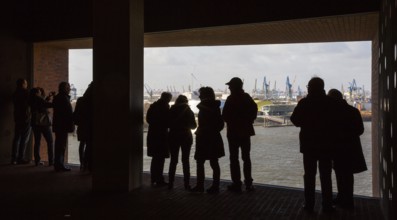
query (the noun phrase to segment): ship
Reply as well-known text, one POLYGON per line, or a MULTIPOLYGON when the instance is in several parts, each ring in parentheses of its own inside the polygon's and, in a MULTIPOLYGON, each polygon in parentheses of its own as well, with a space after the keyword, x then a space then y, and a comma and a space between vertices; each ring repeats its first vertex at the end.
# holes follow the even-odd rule
POLYGON ((264 124, 265 127, 284 126, 289 126, 293 125, 291 121, 290 122, 290 118, 297 104, 296 102, 292 102, 288 101, 290 102, 273 102, 270 104, 266 104, 262 106, 261 110, 261 114, 259 117, 263 118, 264 124))

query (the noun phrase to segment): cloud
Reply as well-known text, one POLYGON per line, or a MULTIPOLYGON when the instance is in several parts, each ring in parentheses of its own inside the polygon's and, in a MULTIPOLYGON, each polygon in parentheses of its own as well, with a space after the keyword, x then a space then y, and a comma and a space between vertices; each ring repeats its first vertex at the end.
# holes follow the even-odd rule
POLYGON ((84 92, 88 86, 88 85, 92 80, 93 70, 92 63, 92 49, 80 49, 78 50, 69 50, 69 82, 74 85, 77 90, 78 97, 79 96, 81 96, 84 92))
MULTIPOLYGON (((144 80, 151 88, 164 90, 168 87, 174 87, 178 90, 192 86, 197 89, 201 85, 210 86, 214 88, 223 90, 226 88, 225 83, 232 77, 237 76, 243 78, 245 83, 244 87, 246 91, 251 91, 254 87, 257 79, 257 87, 262 86, 265 75, 272 88, 276 84, 277 88, 284 89, 287 76, 294 82, 293 90, 299 87, 304 88, 310 78, 314 76, 322 77, 326 84, 326 89, 335 88, 340 89, 342 84, 346 89, 352 80, 356 79, 358 86, 364 85, 368 91, 371 87, 371 42, 340 42, 336 43, 317 43, 295 44, 268 45, 232 46, 206 47, 144 48, 144 80)), ((92 68, 79 66, 92 65, 92 61, 86 57, 92 56, 92 51, 85 50, 81 53, 71 53, 70 66, 71 75, 75 74, 85 79, 80 81, 91 81, 84 75, 92 73, 92 68), (80 73, 72 73, 74 71, 80 73)))

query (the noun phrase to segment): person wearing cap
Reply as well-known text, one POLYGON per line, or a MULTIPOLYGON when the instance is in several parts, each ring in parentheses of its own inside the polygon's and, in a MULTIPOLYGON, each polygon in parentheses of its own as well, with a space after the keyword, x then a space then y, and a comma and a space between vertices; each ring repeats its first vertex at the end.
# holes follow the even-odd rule
POLYGON ((300 127, 299 139, 300 143, 300 151, 303 155, 304 175, 304 192, 305 202, 303 205, 303 209, 308 212, 312 212, 315 205, 315 190, 317 166, 319 170, 320 176, 322 199, 322 208, 323 212, 332 212, 335 210, 332 202, 332 182, 331 178, 332 166, 332 156, 334 152, 334 140, 337 140, 339 123, 338 120, 339 110, 338 103, 330 97, 326 96, 324 89, 324 81, 318 77, 313 77, 308 84, 308 95, 299 101, 290 118, 291 122, 297 127, 300 127))
POLYGON ((231 93, 225 103, 222 115, 227 125, 227 137, 229 145, 231 177, 233 183, 227 187, 229 191, 237 192, 241 192, 242 183, 241 178, 241 174, 239 160, 239 149, 241 149, 243 164, 244 181, 247 191, 251 191, 254 189, 252 184, 253 180, 251 172, 251 161, 250 156, 251 142, 250 137, 256 134, 253 127, 253 123, 257 116, 257 105, 250 96, 250 95, 244 92, 243 87, 243 83, 241 79, 237 77, 233 77, 226 85, 228 85, 231 93))

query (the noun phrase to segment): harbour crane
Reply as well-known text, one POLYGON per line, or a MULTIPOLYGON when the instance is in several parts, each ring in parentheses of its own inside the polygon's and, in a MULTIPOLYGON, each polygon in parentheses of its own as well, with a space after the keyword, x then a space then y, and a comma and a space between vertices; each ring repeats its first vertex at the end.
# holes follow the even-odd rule
POLYGON ((361 88, 357 86, 356 80, 354 78, 352 82, 349 82, 349 88, 348 86, 349 91, 350 99, 359 98, 361 96, 360 92, 361 88))
POLYGON ((302 95, 302 91, 299 85, 297 91, 298 92, 298 96, 301 97, 302 95))
POLYGON ((287 76, 286 83, 286 88, 285 92, 286 96, 286 99, 292 99, 292 84, 290 83, 289 76, 287 76))
POLYGON ((270 80, 268 84, 266 81, 266 75, 264 78, 263 85, 264 99, 268 99, 270 98, 269 95, 269 88, 270 80))
POLYGON ((354 91, 357 91, 357 85, 355 80, 354 78, 352 82, 349 82, 349 87, 348 87, 350 94, 351 96, 354 91))
POLYGON ((153 91, 148 84, 144 84, 145 89, 148 94, 150 98, 151 100, 153 96, 153 91))
POLYGON ((276 85, 277 85, 277 80, 276 82, 275 80, 274 85, 272 92, 272 98, 278 99, 279 97, 279 93, 278 93, 276 85))
POLYGON ((191 78, 192 76, 191 83, 191 89, 193 92, 194 88, 194 84, 193 79, 197 82, 198 82, 201 88, 202 85, 193 73, 191 73, 191 78))

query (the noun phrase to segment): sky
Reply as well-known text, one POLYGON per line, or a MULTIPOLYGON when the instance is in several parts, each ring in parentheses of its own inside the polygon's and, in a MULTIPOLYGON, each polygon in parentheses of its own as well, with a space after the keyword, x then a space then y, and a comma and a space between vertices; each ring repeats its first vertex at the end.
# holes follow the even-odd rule
POLYGON ((78 50, 74 49, 69 51, 69 83, 74 86, 77 90, 78 97, 79 96, 83 95, 85 90, 87 89, 89 84, 93 80, 92 73, 93 75, 92 49, 80 49, 78 50))
MULTIPOLYGON (((359 87, 364 86, 366 91, 370 91, 371 85, 371 41, 359 42, 317 43, 295 44, 265 45, 235 46, 183 47, 144 48, 144 83, 153 90, 165 90, 172 87, 179 91, 186 90, 190 86, 197 90, 200 86, 209 86, 217 90, 227 90, 225 83, 233 77, 241 77, 244 81, 244 89, 250 93, 254 88, 256 79, 258 89, 262 88, 264 76, 273 90, 275 83, 277 89, 284 91, 286 78, 289 77, 293 90, 297 90, 298 86, 305 91, 307 83, 311 77, 316 76, 323 78, 325 82, 325 90, 335 88, 340 90, 343 84, 345 91, 354 78, 359 87)), ((70 50, 69 65, 70 83, 75 85, 78 91, 86 89, 92 78, 92 50, 70 50)))

